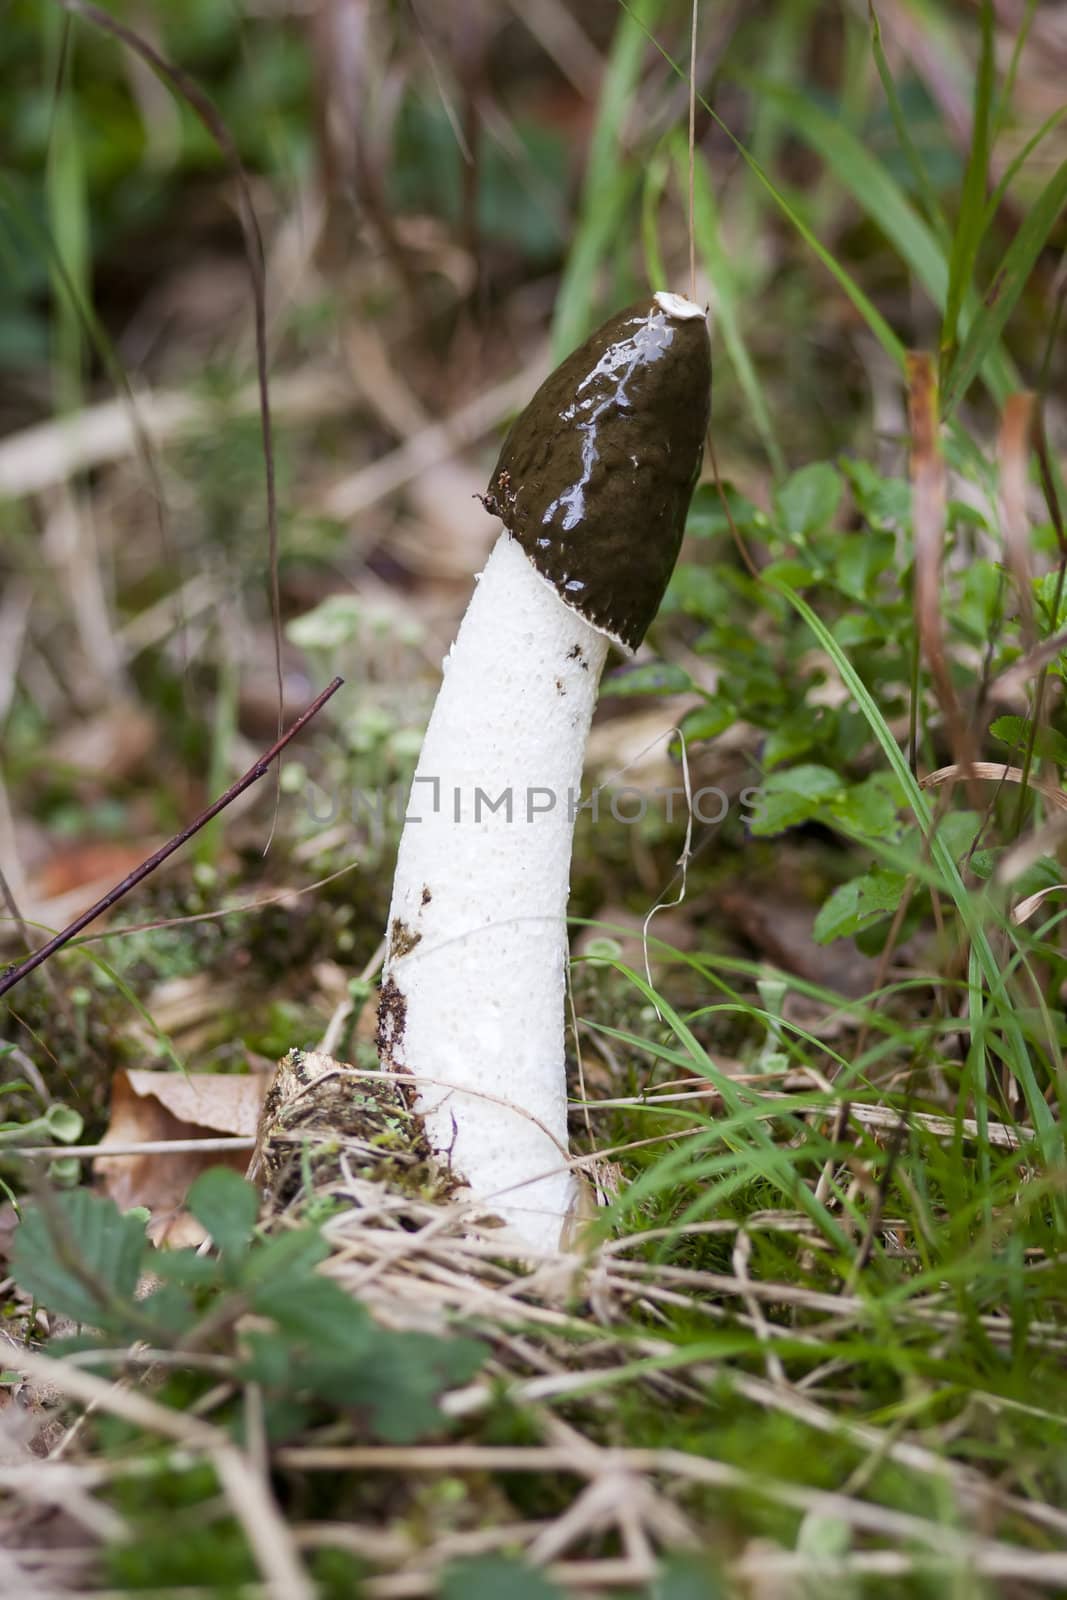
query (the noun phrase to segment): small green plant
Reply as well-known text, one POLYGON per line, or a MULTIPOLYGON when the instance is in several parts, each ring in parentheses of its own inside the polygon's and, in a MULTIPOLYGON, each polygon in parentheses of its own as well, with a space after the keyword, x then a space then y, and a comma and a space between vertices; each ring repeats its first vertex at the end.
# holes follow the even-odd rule
MULTIPOLYGON (((83 1134, 84 1122, 80 1114, 72 1108, 60 1102, 51 1102, 38 1116, 0 1121, 0 1160, 3 1160, 4 1146, 33 1146, 53 1143, 72 1144, 83 1134)), ((54 1180, 63 1183, 76 1181, 79 1170, 77 1159, 60 1157, 52 1162, 51 1172, 54 1180)), ((15 1079, 0 1085, 0 1096, 32 1092, 31 1086, 21 1079, 15 1079)), ((0 1043, 0 1061, 14 1052, 15 1047, 8 1043, 0 1043)), ((8 1185, 0 1179, 0 1191, 16 1204, 15 1197, 8 1185)))
MULTIPOLYGON (((258 1198, 253 1187, 225 1168, 202 1174, 189 1193, 188 1208, 210 1234, 219 1254, 209 1257, 187 1249, 149 1253, 143 1214, 121 1214, 113 1202, 83 1189, 46 1197, 27 1207, 16 1242, 11 1272, 19 1286, 49 1309, 81 1323, 86 1331, 51 1350, 108 1351, 106 1366, 122 1360, 115 1350, 140 1340, 155 1349, 212 1353, 228 1358, 234 1381, 261 1385, 268 1433, 274 1440, 291 1437, 327 1407, 343 1407, 369 1436, 401 1444, 444 1426, 436 1401, 443 1389, 466 1381, 484 1361, 485 1347, 466 1337, 448 1340, 414 1332, 399 1333, 379 1328, 362 1306, 316 1269, 330 1251, 317 1228, 302 1225, 263 1239, 256 1230, 258 1198), (146 1296, 137 1295, 143 1272, 150 1270, 159 1283, 146 1296)), ((188 1374, 167 1381, 174 1401, 188 1404, 188 1374)))

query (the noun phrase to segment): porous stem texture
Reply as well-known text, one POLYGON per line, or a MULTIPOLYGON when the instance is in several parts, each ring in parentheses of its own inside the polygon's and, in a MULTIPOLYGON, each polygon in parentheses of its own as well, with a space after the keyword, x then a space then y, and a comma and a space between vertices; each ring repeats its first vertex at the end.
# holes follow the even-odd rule
POLYGON ((394 881, 378 1038, 384 1064, 419 1078, 415 1103, 433 1147, 478 1197, 486 1200, 529 1245, 556 1249, 575 1188, 566 1164, 567 1138, 564 1026, 570 860, 586 742, 608 640, 563 603, 506 531, 489 557, 449 656, 412 787, 394 881))

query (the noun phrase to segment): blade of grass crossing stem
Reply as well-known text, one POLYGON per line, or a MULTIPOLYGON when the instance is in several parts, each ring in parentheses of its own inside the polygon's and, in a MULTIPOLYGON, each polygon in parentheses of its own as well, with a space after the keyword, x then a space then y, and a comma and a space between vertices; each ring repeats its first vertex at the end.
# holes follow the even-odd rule
POLYGON ((1067 161, 1063 161, 1033 204, 994 276, 981 310, 971 325, 946 379, 943 397, 945 415, 962 399, 993 345, 998 339, 1067 200, 1067 161))
POLYGON ((552 360, 557 363, 581 341, 589 327, 595 294, 597 268, 604 257, 611 254, 620 219, 637 182, 637 171, 622 163, 620 136, 636 90, 647 38, 660 13, 663 0, 634 0, 633 7, 624 7, 615 32, 601 90, 589 152, 577 227, 557 297, 552 337, 552 360))
MULTIPOLYGON (((727 137, 756 179, 814 254, 839 285, 883 348, 897 366, 903 368, 904 348, 885 319, 855 281, 824 246, 775 185, 762 166, 736 136, 703 95, 698 95, 698 101, 717 127, 727 137)), ((687 71, 674 60, 646 28, 648 38, 678 76, 688 82, 687 71)), ((631 15, 635 15, 626 0, 620 0, 620 5, 631 15)))
POLYGON ((769 1158, 779 1187, 792 1202, 802 1208, 828 1239, 847 1255, 851 1252, 847 1237, 831 1214, 793 1170, 789 1161, 753 1113, 759 1105, 724 1074, 720 1073, 681 1016, 637 973, 620 961, 611 960, 610 964, 635 987, 658 1012, 662 1019, 690 1054, 692 1064, 717 1089, 729 1114, 745 1119, 746 1110, 750 1119, 746 1126, 752 1142, 758 1145, 769 1158))
MULTIPOLYGON (((936 306, 945 309, 951 276, 942 243, 917 212, 897 182, 858 137, 805 96, 789 88, 756 80, 759 93, 782 101, 794 131, 814 149, 907 264, 936 306)), ((991 347, 983 357, 983 375, 995 399, 1000 400, 1020 384, 1017 375, 1003 353, 991 347)), ((970 295, 963 317, 968 325, 978 311, 977 297, 970 295)))
POLYGON ((869 8, 871 49, 886 98, 900 147, 905 157, 929 224, 946 253, 950 237, 947 221, 938 201, 923 160, 911 137, 909 127, 883 47, 880 25, 875 7, 872 3, 869 8))
POLYGON ((943 384, 958 347, 961 315, 967 291, 972 284, 978 251, 981 243, 986 202, 994 96, 994 20, 992 0, 982 0, 980 14, 981 43, 974 98, 971 146, 961 194, 960 207, 949 262, 949 280, 940 341, 939 381, 943 384))
MULTIPOLYGON (((1044 1156, 1051 1164, 1064 1162, 1063 1134, 1038 1086, 1024 1037, 1015 1017, 1011 998, 1005 991, 1002 967, 990 944, 978 907, 964 884, 953 856, 934 826, 930 806, 873 697, 833 635, 803 597, 782 582, 774 581, 772 587, 786 598, 808 626, 834 664, 881 747, 919 825, 929 841, 931 858, 954 902, 972 946, 990 996, 998 1000, 1006 1044, 1010 1049, 1009 1065, 1021 1087, 1044 1156)), ((981 1015, 969 1019, 977 1026, 983 1025, 981 1015)))
MULTIPOLYGON (((778 443, 759 380, 748 353, 738 318, 736 284, 719 236, 717 209, 705 165, 696 163, 694 173, 694 224, 697 244, 715 294, 714 312, 726 351, 776 479, 784 478, 786 471, 785 459, 778 443)), ((688 182, 689 158, 688 147, 680 138, 672 143, 678 183, 688 182)))
POLYGON ((667 282, 666 271, 659 244, 659 211, 669 174, 669 159, 665 147, 655 153, 646 166, 641 198, 641 229, 646 275, 650 288, 663 287, 667 282))

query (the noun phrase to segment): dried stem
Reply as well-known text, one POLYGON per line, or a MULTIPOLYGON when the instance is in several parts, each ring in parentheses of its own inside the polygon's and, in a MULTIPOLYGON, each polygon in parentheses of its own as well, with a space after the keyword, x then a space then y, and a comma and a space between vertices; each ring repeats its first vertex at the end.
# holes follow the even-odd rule
POLYGON ((60 933, 0 979, 0 996, 6 993, 98 917, 108 910, 148 876, 236 798, 264 775, 284 748, 314 717, 344 682, 339 676, 333 680, 291 726, 251 768, 211 805, 60 933))

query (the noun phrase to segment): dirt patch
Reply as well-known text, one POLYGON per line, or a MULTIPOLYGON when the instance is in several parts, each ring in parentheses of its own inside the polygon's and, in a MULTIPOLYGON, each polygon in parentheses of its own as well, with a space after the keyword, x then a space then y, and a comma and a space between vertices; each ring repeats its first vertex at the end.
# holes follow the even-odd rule
POLYGON ((410 953, 420 941, 422 936, 420 932, 412 931, 406 923, 400 918, 394 918, 390 927, 388 957, 390 961, 400 958, 410 953))

